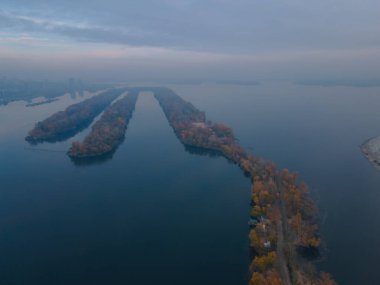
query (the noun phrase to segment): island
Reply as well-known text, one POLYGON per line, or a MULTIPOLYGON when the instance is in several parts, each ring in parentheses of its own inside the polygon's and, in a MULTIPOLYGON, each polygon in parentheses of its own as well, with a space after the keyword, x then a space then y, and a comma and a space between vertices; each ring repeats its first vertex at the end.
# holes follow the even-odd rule
POLYGON ((46 141, 51 142, 60 141, 72 136, 89 125, 97 115, 99 115, 108 105, 125 91, 124 89, 112 89, 92 97, 81 102, 67 107, 66 110, 55 113, 41 122, 37 123, 34 128, 30 131, 25 139, 29 142, 33 144, 46 141))
POLYGON ((360 146, 361 150, 363 153, 367 158, 376 168, 380 170, 380 136, 378 137, 372 138, 368 140, 360 146))
POLYGON ((95 157, 105 155, 114 151, 123 140, 129 121, 132 116, 138 96, 138 92, 130 90, 127 95, 117 101, 112 105, 106 109, 102 116, 93 126, 91 132, 87 135, 82 143, 77 141, 72 143, 72 145, 68 152, 69 156, 74 159, 79 159, 95 157))

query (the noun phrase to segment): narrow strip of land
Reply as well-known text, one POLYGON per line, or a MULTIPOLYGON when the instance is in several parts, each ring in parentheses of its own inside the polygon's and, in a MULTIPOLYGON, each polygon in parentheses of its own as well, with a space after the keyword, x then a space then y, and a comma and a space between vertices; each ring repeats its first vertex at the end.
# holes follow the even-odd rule
POLYGON ((90 133, 85 138, 83 142, 73 142, 71 147, 68 152, 69 156, 76 159, 94 157, 104 155, 114 151, 123 140, 129 121, 132 116, 135 106, 138 94, 136 91, 130 90, 127 95, 117 101, 109 107, 106 110, 99 120, 94 125, 90 133))
POLYGON ((231 129, 222 124, 214 123, 206 119, 205 113, 198 110, 190 103, 185 101, 169 89, 162 88, 155 91, 155 96, 161 105, 168 120, 178 138, 184 145, 217 152, 236 164, 251 177, 252 185, 252 207, 250 224, 251 228, 250 239, 252 248, 255 252, 250 268, 252 273, 250 285, 271 284, 314 284, 319 285, 336 284, 327 273, 318 276, 308 270, 313 265, 309 260, 304 258, 308 253, 318 251, 320 244, 316 206, 312 202, 305 184, 297 182, 297 175, 286 170, 278 170, 274 164, 252 156, 241 146, 237 142, 231 129))
POLYGON ((30 143, 34 144, 46 141, 48 142, 52 142, 64 140, 74 135, 81 130, 87 127, 93 120, 99 114, 115 99, 125 90, 119 89, 112 89, 73 105, 66 108, 66 110, 58 112, 54 114, 42 121, 37 123, 34 128, 30 131, 25 139, 30 143))

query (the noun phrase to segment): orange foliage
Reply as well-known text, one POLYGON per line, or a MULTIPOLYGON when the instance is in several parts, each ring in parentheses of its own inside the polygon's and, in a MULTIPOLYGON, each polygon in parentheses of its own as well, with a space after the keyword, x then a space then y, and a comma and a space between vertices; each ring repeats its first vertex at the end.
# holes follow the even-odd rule
POLYGON ((322 272, 321 273, 319 279, 313 284, 318 285, 337 285, 337 284, 328 273, 322 272))
POLYGON ((276 271, 272 269, 272 270, 267 271, 265 274, 257 273, 259 272, 254 272, 250 281, 250 285, 282 285, 283 283, 280 276, 277 271, 276 271))
POLYGON ((269 252, 267 255, 261 256, 256 256, 253 261, 252 266, 253 266, 253 270, 257 270, 263 272, 269 267, 273 265, 276 260, 277 256, 276 252, 272 251, 273 252, 269 252))

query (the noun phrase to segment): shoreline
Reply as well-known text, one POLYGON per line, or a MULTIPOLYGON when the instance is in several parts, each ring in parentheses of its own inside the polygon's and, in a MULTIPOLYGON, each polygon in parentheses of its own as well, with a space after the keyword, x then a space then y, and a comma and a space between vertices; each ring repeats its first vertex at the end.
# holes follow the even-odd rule
POLYGON ((376 136, 378 137, 373 137, 367 140, 362 144, 359 146, 361 151, 363 154, 367 159, 376 169, 380 170, 380 136, 376 136))

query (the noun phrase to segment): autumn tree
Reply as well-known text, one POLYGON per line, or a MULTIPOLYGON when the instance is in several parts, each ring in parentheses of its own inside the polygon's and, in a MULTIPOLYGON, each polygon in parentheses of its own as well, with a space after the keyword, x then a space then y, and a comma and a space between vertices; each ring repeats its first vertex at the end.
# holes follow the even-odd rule
POLYGON ((253 261, 253 266, 254 270, 256 269, 259 271, 264 272, 268 267, 273 266, 273 265, 276 260, 277 256, 276 252, 272 251, 266 255, 260 256, 256 256, 253 261))

